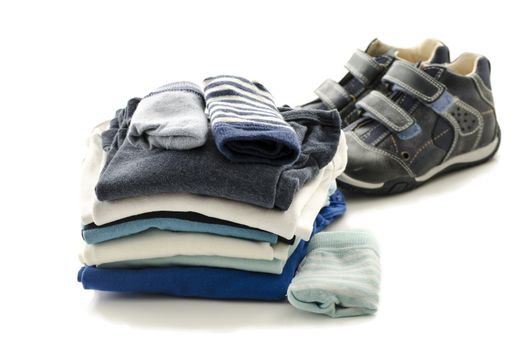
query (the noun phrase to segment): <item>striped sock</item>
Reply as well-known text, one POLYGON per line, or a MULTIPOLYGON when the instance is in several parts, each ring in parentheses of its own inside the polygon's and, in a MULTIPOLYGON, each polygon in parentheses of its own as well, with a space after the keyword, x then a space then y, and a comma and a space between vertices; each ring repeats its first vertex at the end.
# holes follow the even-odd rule
POLYGON ((380 268, 377 244, 373 237, 365 232, 321 232, 314 236, 309 244, 308 253, 300 265, 296 275, 289 286, 287 294, 288 300, 295 307, 306 311, 324 314, 334 317, 356 316, 372 314, 377 311, 380 279, 380 268))
POLYGON ((234 76, 223 75, 204 79, 205 100, 211 122, 211 127, 217 148, 227 158, 235 162, 244 162, 265 163, 275 165, 283 165, 295 162, 300 154, 300 143, 296 133, 290 125, 285 121, 275 105, 271 94, 260 83, 234 76))

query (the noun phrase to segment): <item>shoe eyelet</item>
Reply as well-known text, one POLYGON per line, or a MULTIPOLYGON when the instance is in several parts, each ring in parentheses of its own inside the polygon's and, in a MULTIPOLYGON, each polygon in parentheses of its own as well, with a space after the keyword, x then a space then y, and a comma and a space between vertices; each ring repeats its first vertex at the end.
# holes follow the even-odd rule
POLYGON ((403 150, 400 154, 403 159, 405 160, 409 160, 410 158, 410 154, 408 152, 404 151, 403 150))

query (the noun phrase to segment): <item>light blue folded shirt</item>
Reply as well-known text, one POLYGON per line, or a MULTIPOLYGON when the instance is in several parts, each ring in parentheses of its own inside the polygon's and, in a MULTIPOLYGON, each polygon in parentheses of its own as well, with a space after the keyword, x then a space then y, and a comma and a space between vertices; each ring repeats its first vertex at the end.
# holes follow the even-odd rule
POLYGON ((116 224, 108 225, 89 229, 85 227, 82 230, 83 239, 89 244, 95 244, 114 239, 132 235, 146 231, 151 229, 155 229, 171 231, 207 233, 252 240, 272 243, 273 244, 277 243, 278 235, 256 229, 239 227, 227 225, 199 222, 174 218, 149 218, 147 219, 140 219, 127 221, 116 224))

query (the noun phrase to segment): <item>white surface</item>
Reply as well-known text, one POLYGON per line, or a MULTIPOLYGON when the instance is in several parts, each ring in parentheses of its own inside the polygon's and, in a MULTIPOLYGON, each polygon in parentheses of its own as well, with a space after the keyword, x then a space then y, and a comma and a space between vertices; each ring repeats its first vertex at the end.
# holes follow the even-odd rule
POLYGON ((526 10, 503 2, 455 2, 349 1, 341 3, 329 1, 292 4, 281 1, 252 2, 248 1, 122 2, 97 1, 85 2, 3 2, 0 6, 0 65, 3 228, 1 304, 1 349, 29 348, 86 349, 224 348, 367 349, 527 349, 528 303, 527 271, 528 255, 526 160, 527 101, 526 76, 526 10), (79 228, 77 188, 84 139, 94 125, 109 117, 131 97, 144 95, 161 84, 185 79, 197 82, 210 74, 233 73, 260 80, 274 95, 279 103, 298 104, 313 98, 312 91, 327 77, 338 79, 344 71, 343 65, 356 48, 363 48, 375 37, 396 45, 414 45, 427 36, 437 37, 449 44, 454 58, 464 50, 486 54, 492 61, 492 82, 504 141, 497 157, 486 165, 443 177, 408 194, 375 198, 349 198, 349 213, 331 229, 366 228, 376 233, 381 245, 383 275, 380 309, 376 317, 334 320, 300 312, 286 304, 186 300, 157 297, 134 297, 84 291, 76 281, 79 228))

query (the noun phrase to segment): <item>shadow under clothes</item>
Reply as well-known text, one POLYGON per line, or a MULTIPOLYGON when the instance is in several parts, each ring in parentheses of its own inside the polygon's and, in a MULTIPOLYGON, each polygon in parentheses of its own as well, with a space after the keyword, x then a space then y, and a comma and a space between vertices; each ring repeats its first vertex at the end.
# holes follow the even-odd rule
POLYGON ((244 329, 293 329, 308 326, 314 326, 319 329, 329 327, 361 325, 375 320, 375 316, 331 319, 321 315, 304 312, 292 307, 288 302, 237 301, 233 300, 225 301, 190 298, 175 298, 158 295, 132 294, 123 294, 103 292, 96 292, 93 297, 91 305, 91 310, 94 314, 111 323, 146 329, 189 330, 204 330, 221 333, 244 329))

